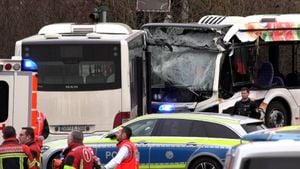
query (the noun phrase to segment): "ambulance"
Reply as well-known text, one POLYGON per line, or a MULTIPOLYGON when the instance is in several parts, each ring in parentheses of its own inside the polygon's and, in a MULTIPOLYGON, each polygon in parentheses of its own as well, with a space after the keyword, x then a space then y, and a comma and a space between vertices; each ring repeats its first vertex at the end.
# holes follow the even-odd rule
MULTIPOLYGON (((19 56, 14 56, 10 59, 0 59, 0 130, 2 130, 7 126, 11 125, 15 128, 17 133, 19 133, 22 127, 32 126, 32 121, 31 114, 36 111, 37 101, 36 103, 37 95, 36 89, 37 87, 37 75, 35 72, 37 69, 37 65, 32 61, 27 59, 23 59, 19 56)), ((4 138, 0 138, 1 143, 4 138)))

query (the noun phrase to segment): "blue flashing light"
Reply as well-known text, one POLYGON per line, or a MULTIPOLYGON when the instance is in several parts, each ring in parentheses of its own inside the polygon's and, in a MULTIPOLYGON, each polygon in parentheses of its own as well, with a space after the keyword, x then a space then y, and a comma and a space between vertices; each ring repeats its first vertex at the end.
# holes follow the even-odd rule
POLYGON ((158 110, 160 111, 158 112, 170 112, 174 111, 176 107, 174 106, 176 105, 170 104, 163 104, 165 105, 160 105, 158 110))
POLYGON ((33 61, 29 59, 23 59, 22 62, 21 66, 22 64, 22 70, 25 71, 37 71, 38 67, 36 63, 33 61))

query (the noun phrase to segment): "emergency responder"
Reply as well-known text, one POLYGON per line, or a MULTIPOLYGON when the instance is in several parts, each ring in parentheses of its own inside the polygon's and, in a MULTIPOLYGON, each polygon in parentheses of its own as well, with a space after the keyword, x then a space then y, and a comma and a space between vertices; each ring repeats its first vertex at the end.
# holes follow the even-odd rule
POLYGON ((241 90, 241 94, 242 98, 240 101, 238 101, 235 103, 233 113, 232 111, 231 115, 237 114, 238 115, 246 116, 254 118, 260 118, 261 115, 257 108, 257 104, 249 98, 249 89, 247 87, 243 87, 241 90))
POLYGON ((16 137, 16 132, 13 126, 7 126, 2 130, 4 142, 0 145, 0 168, 5 169, 28 169, 26 168, 32 169, 36 169, 36 161, 33 157, 28 146, 19 144, 19 142, 16 137))
POLYGON ((116 139, 118 140, 117 148, 118 146, 118 152, 116 156, 108 163, 102 168, 107 169, 112 169, 116 167, 116 169, 138 169, 139 167, 138 156, 138 152, 137 148, 130 140, 130 138, 132 134, 132 130, 128 127, 122 127, 117 131, 116 135, 116 139))
POLYGON ((93 168, 99 169, 101 168, 99 159, 95 154, 95 153, 92 148, 88 147, 83 144, 83 136, 82 132, 78 131, 72 131, 68 136, 67 143, 68 141, 68 147, 64 150, 63 155, 65 157, 62 161, 60 168, 67 169, 95 169, 93 168))
POLYGON ((33 128, 29 127, 23 127, 19 135, 19 143, 27 145, 30 149, 30 151, 34 159, 38 160, 37 161, 36 165, 38 169, 41 168, 41 151, 40 147, 35 141, 34 131, 33 128))
POLYGON ((49 133, 49 127, 48 122, 45 116, 42 112, 36 111, 35 110, 32 114, 32 122, 35 135, 35 137, 37 144, 41 147, 43 145, 43 141, 48 137, 49 133))

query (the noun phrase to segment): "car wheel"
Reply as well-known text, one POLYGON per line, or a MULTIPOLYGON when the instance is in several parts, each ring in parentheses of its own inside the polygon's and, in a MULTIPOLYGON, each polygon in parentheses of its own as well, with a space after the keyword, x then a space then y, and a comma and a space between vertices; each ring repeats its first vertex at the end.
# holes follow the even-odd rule
POLYGON ((279 127, 288 125, 288 121, 287 120, 288 114, 287 110, 283 104, 281 102, 277 101, 272 101, 268 107, 267 110, 265 118, 266 124, 267 127, 271 128, 275 127, 279 127))
POLYGON ((216 160, 208 157, 204 157, 204 158, 197 159, 196 161, 192 162, 192 163, 189 168, 190 169, 222 169, 222 165, 216 160))

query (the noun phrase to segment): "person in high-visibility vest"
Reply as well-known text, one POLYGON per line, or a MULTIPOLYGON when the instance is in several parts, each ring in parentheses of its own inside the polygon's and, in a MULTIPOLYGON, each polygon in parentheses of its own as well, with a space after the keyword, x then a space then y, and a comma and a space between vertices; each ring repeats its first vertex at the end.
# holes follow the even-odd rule
POLYGON ((41 151, 40 147, 35 140, 34 131, 32 128, 33 127, 23 127, 20 133, 18 138, 20 143, 26 145, 30 148, 30 151, 34 159, 36 159, 36 165, 37 169, 40 169, 41 167, 41 151))
POLYGON ((116 134, 116 137, 118 141, 119 141, 117 145, 118 149, 118 152, 116 156, 108 163, 103 167, 101 168, 108 169, 112 169, 114 168, 119 169, 137 169, 139 168, 138 155, 138 151, 136 146, 130 140, 131 134, 132 136, 132 132, 131 128, 127 127, 121 127, 116 134))
POLYGON ((30 151, 30 148, 26 145, 19 144, 19 142, 16 137, 16 132, 13 126, 7 126, 2 130, 4 142, 0 145, 0 168, 3 169, 37 169, 36 163, 36 159, 34 159, 30 151))
POLYGON ((34 111, 33 113, 32 111, 32 128, 34 129, 35 137, 36 141, 40 147, 43 145, 43 141, 48 137, 49 133, 49 125, 47 120, 43 113, 38 111, 34 111))

